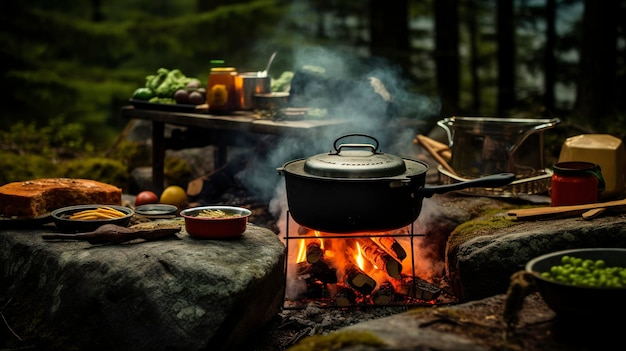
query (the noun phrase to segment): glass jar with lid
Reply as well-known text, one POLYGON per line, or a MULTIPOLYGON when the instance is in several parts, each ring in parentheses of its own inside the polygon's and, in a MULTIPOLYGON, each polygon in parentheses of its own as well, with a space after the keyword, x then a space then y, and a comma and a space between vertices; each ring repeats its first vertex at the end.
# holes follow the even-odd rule
POLYGON ((232 112, 237 107, 237 99, 235 87, 235 78, 237 74, 235 67, 213 67, 211 69, 207 83, 207 97, 206 99, 209 106, 208 109, 209 113, 220 114, 226 114, 232 112))

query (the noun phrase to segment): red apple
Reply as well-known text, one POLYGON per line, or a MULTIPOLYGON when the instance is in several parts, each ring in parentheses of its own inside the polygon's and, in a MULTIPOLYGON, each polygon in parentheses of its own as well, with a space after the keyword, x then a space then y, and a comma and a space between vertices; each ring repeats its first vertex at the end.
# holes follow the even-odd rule
POLYGON ((159 203, 159 198, 157 194, 151 191, 140 191, 142 192, 138 193, 135 199, 135 206, 138 206, 146 204, 154 204, 159 203))

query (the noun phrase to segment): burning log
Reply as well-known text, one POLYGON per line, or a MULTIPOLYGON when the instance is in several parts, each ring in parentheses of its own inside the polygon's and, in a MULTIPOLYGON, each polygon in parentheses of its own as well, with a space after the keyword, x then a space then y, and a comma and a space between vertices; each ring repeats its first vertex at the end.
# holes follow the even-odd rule
POLYGON ((386 305, 391 303, 394 299, 395 294, 395 290, 390 282, 384 282, 379 288, 379 289, 374 292, 372 298, 373 303, 377 305, 386 305))
POLYGON ((337 279, 336 269, 331 267, 323 260, 320 260, 313 264, 309 264, 308 262, 301 262, 297 263, 297 275, 303 279, 318 279, 323 282, 329 284, 336 284, 338 280, 337 279))
POLYGON ((296 273, 299 279, 301 279, 305 281, 307 289, 306 296, 308 298, 329 298, 335 296, 337 292, 337 280, 336 269, 331 267, 324 261, 321 260, 312 265, 304 261, 296 263, 296 273))
POLYGON ((339 307, 348 307, 356 304, 356 300, 357 296, 355 292, 351 289, 347 287, 342 287, 342 288, 338 290, 336 295, 335 296, 335 305, 339 307))
POLYGON ((391 277, 398 279, 401 277, 402 268, 402 264, 378 246, 376 242, 367 238, 363 239, 356 239, 360 245, 364 257, 376 267, 386 272, 391 277))
POLYGON ((370 295, 376 286, 376 281, 369 276, 356 265, 351 263, 346 267, 346 271, 344 277, 346 283, 355 290, 360 293, 366 295, 370 295))
POLYGON ((397 291, 402 294, 407 296, 426 301, 434 300, 438 298, 441 292, 441 289, 437 287, 418 277, 415 277, 415 279, 408 278, 402 281, 397 288, 397 291))
POLYGON ((307 262, 313 264, 319 261, 323 258, 324 253, 321 247, 321 243, 318 239, 317 241, 312 241, 307 244, 306 249, 306 258, 307 262))
POLYGON ((414 292, 413 297, 423 300, 429 301, 434 300, 440 295, 441 289, 416 276, 414 284, 414 292))
POLYGON ((406 252, 404 249, 396 239, 392 237, 372 237, 372 240, 378 244, 382 248, 390 254, 391 254, 400 262, 404 260, 407 256, 406 252))

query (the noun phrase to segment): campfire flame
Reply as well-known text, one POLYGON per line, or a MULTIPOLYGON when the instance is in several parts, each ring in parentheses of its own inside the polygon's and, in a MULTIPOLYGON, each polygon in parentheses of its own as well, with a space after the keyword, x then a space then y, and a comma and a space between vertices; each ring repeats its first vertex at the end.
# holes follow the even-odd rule
POLYGON ((365 269, 364 265, 365 265, 364 259, 362 253, 361 248, 359 243, 356 243, 357 249, 356 248, 357 253, 356 253, 354 258, 355 262, 360 269, 365 269))
POLYGON ((287 242, 297 243, 295 253, 291 253, 287 244, 287 277, 286 300, 304 302, 315 300, 330 305, 342 307, 365 305, 413 304, 417 302, 421 304, 434 304, 441 290, 425 280, 415 275, 413 237, 405 234, 381 234, 357 233, 337 235, 303 228, 294 223, 298 230, 295 238, 289 235, 285 238, 287 242))

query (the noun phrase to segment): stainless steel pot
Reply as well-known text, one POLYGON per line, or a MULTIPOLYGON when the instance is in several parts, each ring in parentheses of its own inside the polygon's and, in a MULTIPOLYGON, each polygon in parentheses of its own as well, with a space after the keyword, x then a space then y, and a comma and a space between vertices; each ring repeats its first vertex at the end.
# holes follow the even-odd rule
POLYGON ((543 136, 542 131, 551 128, 561 122, 558 118, 546 119, 471 117, 459 117, 455 116, 438 121, 437 124, 446 131, 452 153, 450 164, 457 174, 465 178, 473 178, 495 173, 504 172, 514 173, 519 178, 535 176, 543 173, 545 168, 543 153, 543 136))
POLYGON ((271 77, 261 72, 245 72, 237 74, 234 79, 235 83, 235 89, 237 93, 239 109, 244 110, 250 110, 256 108, 255 101, 255 95, 258 94, 271 93, 271 77))
POLYGON ((290 214, 297 223, 303 226, 329 233, 382 232, 400 228, 408 225, 417 219, 421 210, 423 198, 452 191, 473 187, 496 187, 508 184, 515 179, 515 174, 504 173, 453 184, 429 187, 425 187, 425 177, 429 167, 426 163, 379 152, 379 141, 373 137, 362 134, 349 134, 336 139, 333 146, 334 150, 326 154, 320 154, 304 159, 293 160, 276 169, 278 173, 285 176, 287 198, 290 214), (363 137, 372 140, 374 144, 340 144, 339 141, 349 137, 363 137))

